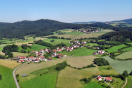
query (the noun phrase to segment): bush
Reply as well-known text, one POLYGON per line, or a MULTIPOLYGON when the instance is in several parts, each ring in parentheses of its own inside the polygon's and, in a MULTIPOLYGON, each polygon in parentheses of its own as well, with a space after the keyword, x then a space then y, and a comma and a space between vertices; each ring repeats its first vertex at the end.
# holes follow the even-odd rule
POLYGON ((96 65, 101 66, 109 65, 109 62, 103 58, 95 58, 94 60, 94 64, 98 64, 96 65))
POLYGON ((16 77, 19 77, 19 74, 16 74, 16 77))
POLYGON ((128 72, 125 70, 122 75, 124 75, 126 78, 128 76, 128 72))
POLYGON ((66 61, 63 62, 58 64, 57 64, 55 68, 58 72, 59 71, 65 68, 67 65, 66 61))

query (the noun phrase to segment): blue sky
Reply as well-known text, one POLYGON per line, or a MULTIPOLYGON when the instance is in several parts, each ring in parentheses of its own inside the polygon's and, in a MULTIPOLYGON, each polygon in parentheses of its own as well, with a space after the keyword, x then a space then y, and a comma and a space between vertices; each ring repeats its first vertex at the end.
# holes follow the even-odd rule
POLYGON ((96 21, 107 21, 120 20, 132 18, 132 8, 131 3, 132 5, 132 0, 0 0, 0 22, 13 22, 25 20, 31 20, 46 19, 50 19, 59 21, 64 22, 79 22, 96 21))

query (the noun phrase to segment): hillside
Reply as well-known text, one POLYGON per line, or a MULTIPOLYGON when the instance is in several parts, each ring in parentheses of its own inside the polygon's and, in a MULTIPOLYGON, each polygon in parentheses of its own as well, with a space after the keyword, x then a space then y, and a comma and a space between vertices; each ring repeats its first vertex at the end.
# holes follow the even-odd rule
POLYGON ((101 24, 80 24, 64 23, 52 20, 44 19, 40 19, 42 20, 30 21, 23 21, 12 23, 0 23, 0 38, 22 38, 23 40, 23 36, 30 35, 41 36, 52 35, 54 31, 55 31, 68 28, 71 29, 78 29, 82 28, 95 27, 93 26, 98 27, 112 27, 109 25, 103 24, 103 26, 101 22, 101 24))

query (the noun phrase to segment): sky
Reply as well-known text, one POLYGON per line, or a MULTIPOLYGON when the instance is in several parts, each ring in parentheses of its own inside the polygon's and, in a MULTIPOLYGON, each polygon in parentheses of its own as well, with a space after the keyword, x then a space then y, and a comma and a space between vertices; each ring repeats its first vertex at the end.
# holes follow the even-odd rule
POLYGON ((0 0, 0 22, 14 22, 26 20, 35 21, 33 20, 46 19, 56 20, 58 21, 70 23, 73 22, 83 22, 94 21, 98 21, 102 22, 109 21, 120 20, 132 18, 132 0, 0 0))

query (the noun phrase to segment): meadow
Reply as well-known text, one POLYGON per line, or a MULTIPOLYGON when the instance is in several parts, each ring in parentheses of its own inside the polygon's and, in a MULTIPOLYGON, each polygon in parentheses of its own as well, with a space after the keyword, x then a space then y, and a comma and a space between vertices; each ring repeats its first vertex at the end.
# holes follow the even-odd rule
POLYGON ((96 43, 86 43, 85 46, 89 45, 90 46, 98 46, 98 44, 96 43))
POLYGON ((126 52, 114 58, 119 59, 125 59, 132 58, 132 51, 128 51, 130 52, 126 52))
POLYGON ((69 56, 72 56, 73 54, 73 57, 82 56, 88 56, 93 54, 93 52, 97 52, 97 50, 94 50, 88 49, 85 47, 80 47, 82 48, 74 49, 74 50, 69 52, 67 51, 59 52, 64 55, 65 55, 65 54, 69 56))
POLYGON ((67 44, 65 45, 70 46, 70 45, 69 41, 71 40, 61 39, 46 39, 42 41, 44 41, 50 43, 50 44, 55 45, 62 43, 67 44), (54 42, 51 42, 51 40, 54 40, 54 42))
POLYGON ((108 53, 113 52, 117 52, 118 50, 118 49, 128 46, 123 44, 121 45, 111 47, 113 48, 105 49, 108 53))
POLYGON ((127 85, 123 88, 132 88, 132 76, 128 76, 128 80, 127 85))
POLYGON ((90 82, 89 84, 82 88, 106 88, 104 87, 103 87, 99 84, 96 82, 90 82))
POLYGON ((132 60, 127 60, 123 61, 111 59, 109 56, 104 56, 106 57, 102 57, 109 61, 110 65, 118 72, 121 74, 122 74, 124 70, 127 70, 129 74, 132 70, 132 67, 131 69, 132 65, 131 62, 132 64, 132 60))
MULTIPOLYGON (((85 86, 80 82, 80 79, 85 78, 85 77, 88 78, 92 76, 93 75, 109 74, 113 74, 117 75, 118 74, 115 70, 111 69, 109 70, 105 69, 100 71, 100 67, 93 67, 80 70, 74 69, 75 68, 66 67, 66 68, 59 72, 57 82, 57 87, 60 88, 81 88, 85 86)), ((102 66, 102 68, 105 68, 105 66, 102 66)))
MULTIPOLYGON (((5 67, 5 66, 0 65, 0 73, 2 76, 2 80, 0 82, 0 88, 16 88, 16 85, 12 74, 13 70, 13 69, 5 67)), ((1 60, 0 62, 1 64, 1 60)), ((8 64, 8 63, 7 62, 7 64, 8 64)))
POLYGON ((11 52, 13 53, 13 57, 20 56, 28 56, 28 53, 23 53, 15 52, 11 52))
POLYGON ((0 51, 2 51, 4 46, 6 46, 6 44, 1 44, 0 47, 0 51))

